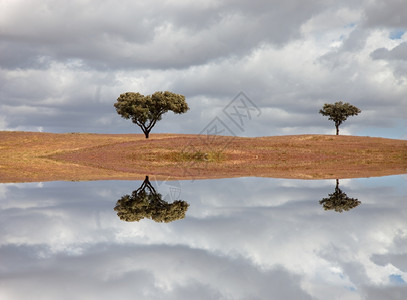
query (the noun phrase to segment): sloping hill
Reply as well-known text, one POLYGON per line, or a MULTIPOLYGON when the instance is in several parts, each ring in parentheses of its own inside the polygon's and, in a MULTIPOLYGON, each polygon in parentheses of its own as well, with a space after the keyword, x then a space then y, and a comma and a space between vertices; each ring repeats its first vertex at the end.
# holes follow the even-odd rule
POLYGON ((407 141, 390 139, 352 136, 306 135, 248 138, 217 136, 162 134, 154 134, 147 141, 143 135, 99 134, 63 134, 20 132, 0 132, 0 182, 20 182, 62 180, 143 179, 145 175, 155 175, 159 179, 191 179, 258 176, 263 177, 314 179, 366 177, 407 173, 407 141))

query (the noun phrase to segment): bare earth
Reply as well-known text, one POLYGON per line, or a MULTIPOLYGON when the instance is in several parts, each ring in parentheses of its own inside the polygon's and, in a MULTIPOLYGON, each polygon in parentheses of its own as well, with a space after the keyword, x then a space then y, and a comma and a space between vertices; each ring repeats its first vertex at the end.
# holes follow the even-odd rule
POLYGON ((147 175, 155 175, 157 179, 167 180, 242 177, 264 177, 308 179, 324 179, 382 176, 407 173, 407 141, 391 139, 350 136, 312 135, 302 135, 247 138, 195 135, 163 134, 152 134, 147 141, 142 134, 92 134, 72 133, 62 134, 0 131, 0 182, 32 182, 62 180, 66 181, 95 180, 141 180, 147 175))

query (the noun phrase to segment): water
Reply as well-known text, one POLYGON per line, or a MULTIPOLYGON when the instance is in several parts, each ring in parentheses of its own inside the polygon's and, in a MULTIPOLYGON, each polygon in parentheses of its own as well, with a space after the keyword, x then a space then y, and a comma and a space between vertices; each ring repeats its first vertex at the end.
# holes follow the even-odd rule
POLYGON ((189 204, 185 218, 166 223, 157 223, 147 217, 138 222, 121 221, 114 209, 122 195, 130 195, 142 185, 142 181, 60 182, 0 185, 0 299, 16 300, 27 299, 276 299, 404 299, 407 291, 407 175, 375 178, 340 180, 339 189, 349 197, 360 201, 357 206, 341 213, 323 208, 319 201, 335 192, 336 180, 305 181, 263 178, 249 178, 172 182, 156 182, 150 177, 151 184, 166 202, 181 199, 189 204))

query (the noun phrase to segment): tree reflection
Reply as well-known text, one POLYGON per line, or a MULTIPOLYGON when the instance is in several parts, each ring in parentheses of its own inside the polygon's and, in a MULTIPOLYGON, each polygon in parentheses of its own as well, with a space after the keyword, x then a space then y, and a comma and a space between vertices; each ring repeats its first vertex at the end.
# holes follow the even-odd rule
POLYGON ((349 211, 349 210, 354 208, 360 204, 361 202, 357 199, 348 197, 339 187, 339 179, 336 179, 336 185, 334 193, 330 194, 328 194, 329 198, 324 198, 318 202, 324 206, 322 207, 326 210, 334 210, 337 212, 349 211))
POLYGON ((144 218, 148 218, 158 222, 170 222, 176 220, 183 219, 189 206, 187 202, 179 200, 174 201, 173 203, 169 203, 163 200, 161 194, 157 193, 153 186, 151 184, 147 175, 141 186, 130 195, 124 195, 118 200, 114 209, 121 220, 129 222, 139 221, 144 218))

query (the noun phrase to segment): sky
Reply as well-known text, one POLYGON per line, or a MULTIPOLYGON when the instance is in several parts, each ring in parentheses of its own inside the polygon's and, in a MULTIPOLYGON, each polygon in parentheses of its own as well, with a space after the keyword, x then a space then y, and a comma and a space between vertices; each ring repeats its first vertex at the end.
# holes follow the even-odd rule
MULTIPOLYGON (((0 298, 9 300, 32 299, 116 299, 270 299, 270 294, 275 299, 333 299, 362 300, 405 299, 407 286, 406 175, 377 178, 341 179, 339 186, 348 196, 359 200, 362 204, 346 212, 325 211, 318 201, 334 192, 335 180, 310 181, 264 178, 242 178, 215 180, 183 181, 180 186, 180 199, 190 204, 184 219, 165 224, 146 219, 139 222, 125 222, 120 220, 113 209, 118 199, 138 188, 142 181, 58 182, 18 184, 0 184, 0 298)), ((171 190, 172 182, 157 182, 151 177, 152 182, 164 198, 171 190)))
POLYGON ((52 132, 141 133, 140 129, 129 121, 120 118, 113 105, 121 93, 132 91, 146 95, 165 90, 184 95, 191 110, 182 116, 168 112, 151 133, 201 133, 214 119, 227 127, 227 134, 242 136, 260 136, 294 134, 335 134, 334 124, 318 113, 324 103, 348 102, 363 110, 360 115, 349 118, 340 128, 342 134, 407 139, 407 7, 404 0, 256 0, 192 1, 180 0, 118 1, 108 0, 65 1, 49 0, 0 0, 0 130, 15 130, 52 132), (241 118, 239 127, 225 111, 226 106, 241 108, 239 96, 241 92, 255 109, 252 114, 241 118))

